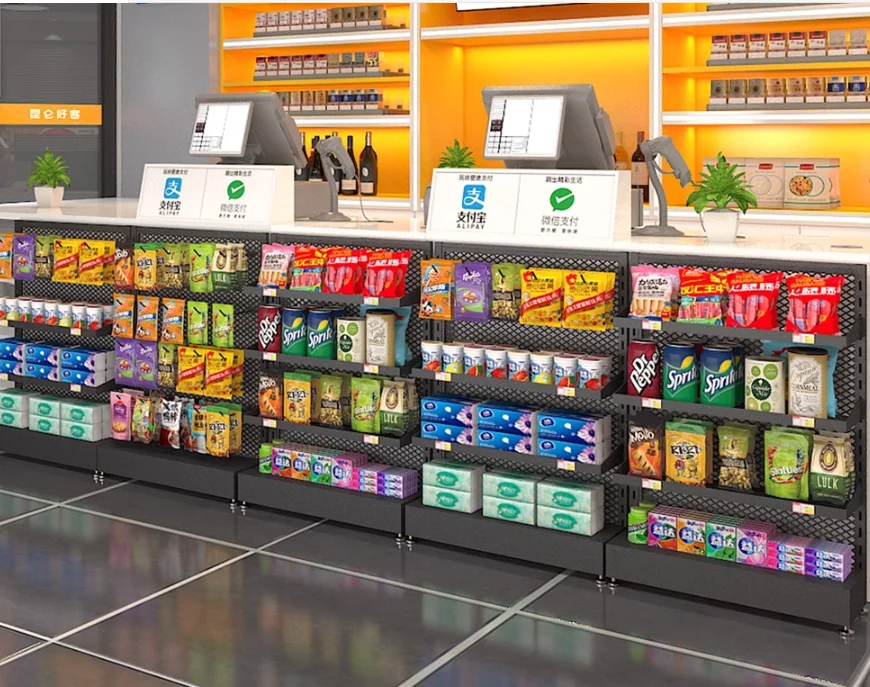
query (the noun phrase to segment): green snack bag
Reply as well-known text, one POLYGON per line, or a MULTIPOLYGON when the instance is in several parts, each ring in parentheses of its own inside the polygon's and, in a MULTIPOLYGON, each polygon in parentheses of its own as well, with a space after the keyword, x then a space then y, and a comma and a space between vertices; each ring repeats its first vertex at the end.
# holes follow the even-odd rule
POLYGON ((520 316, 521 296, 521 272, 526 266, 516 263, 500 263, 491 265, 492 287, 492 294, 491 317, 495 319, 518 321, 520 316))
POLYGON ((194 345, 208 345, 208 319, 209 307, 207 302, 187 301, 187 308, 188 334, 187 339, 188 343, 194 345))
POLYGON ((351 426, 354 431, 370 434, 377 434, 379 427, 378 417, 381 389, 379 380, 367 378, 352 378, 351 383, 351 426))
POLYGON ((207 243, 192 245, 190 249, 190 290, 197 293, 211 293, 213 290, 212 273, 212 267, 214 256, 215 244, 207 243))
POLYGON ((258 457, 259 471, 262 474, 271 474, 272 468, 272 451, 273 445, 269 443, 264 443, 260 445, 258 457))
POLYGON ((212 269, 212 277, 213 287, 215 291, 232 290, 235 286, 237 264, 237 253, 231 244, 220 243, 215 245, 212 269))
POLYGON ((383 382, 379 410, 380 431, 382 434, 402 437, 408 429, 409 421, 407 386, 404 380, 387 380, 383 382))
POLYGON ((781 428, 774 428, 765 431, 765 443, 764 447, 765 463, 764 475, 765 481, 765 493, 770 496, 798 501, 807 501, 809 497, 809 470, 812 440, 802 433, 785 431, 781 428))
POLYGON ((234 318, 234 306, 229 304, 222 304, 216 303, 212 305, 212 345, 216 347, 225 348, 232 348, 234 344, 233 342, 234 318))

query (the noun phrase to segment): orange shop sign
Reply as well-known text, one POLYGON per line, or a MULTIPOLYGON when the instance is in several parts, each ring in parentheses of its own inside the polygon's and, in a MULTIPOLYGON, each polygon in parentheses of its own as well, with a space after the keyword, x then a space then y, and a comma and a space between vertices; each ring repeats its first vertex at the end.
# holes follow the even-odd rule
POLYGON ((39 125, 43 126, 56 124, 67 126, 100 126, 102 122, 102 105, 87 104, 7 103, 0 103, 0 125, 39 125))

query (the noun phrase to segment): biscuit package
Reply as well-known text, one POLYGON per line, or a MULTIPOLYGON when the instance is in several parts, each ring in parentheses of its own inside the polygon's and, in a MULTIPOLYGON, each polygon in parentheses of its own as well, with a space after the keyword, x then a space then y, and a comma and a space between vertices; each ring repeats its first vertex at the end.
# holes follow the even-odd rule
POLYGON ((664 426, 664 420, 650 413, 642 413, 628 419, 628 440, 629 444, 628 467, 628 474, 652 479, 661 480, 663 476, 664 426))
POLYGON ((729 273, 726 279, 728 295, 728 306, 725 326, 768 330, 777 328, 777 300, 782 279, 782 272, 760 273, 738 271, 729 273))
POLYGON ((474 262, 462 262, 455 267, 455 320, 484 322, 489 320, 491 296, 491 268, 488 263, 474 262))
POLYGON ((13 234, 9 233, 0 234, 0 279, 13 279, 12 257, 13 253, 13 234))
POLYGON ((311 389, 311 376, 303 373, 285 372, 283 378, 284 404, 284 421, 305 424, 310 423, 312 398, 311 389))
POLYGON ((157 373, 158 369, 158 356, 157 343, 136 340, 133 347, 134 353, 134 365, 133 384, 139 387, 153 389, 158 389, 158 383, 157 373))
POLYGON ((709 421, 676 419, 665 424, 666 476, 668 480, 688 485, 705 486, 712 478, 712 450, 713 424, 709 421))
POLYGON ((134 247, 134 267, 135 271, 134 280, 136 289, 148 291, 155 290, 158 286, 157 271, 157 244, 151 243, 136 243, 134 247))
POLYGON ((147 296, 139 295, 137 299, 136 334, 137 339, 148 341, 158 341, 158 327, 157 329, 159 298, 156 296, 147 296))
POLYGON ((421 298, 418 317, 423 318, 442 320, 452 320, 454 309, 454 274, 457 261, 442 259, 421 260, 421 298))
POLYGON ((134 378, 135 356, 135 342, 133 339, 119 338, 115 338, 115 378, 119 384, 132 384, 134 378))
POLYGON ((231 351, 234 356, 234 363, 232 383, 232 393, 233 397, 241 398, 244 394, 243 390, 244 378, 244 351, 236 349, 236 350, 231 351))
POLYGON ((493 319, 516 321, 519 321, 522 298, 521 273, 525 266, 517 263, 499 263, 491 265, 492 295, 491 315, 493 319))
POLYGON ((568 270, 564 275, 564 303, 562 316, 563 326, 567 328, 594 331, 605 331, 613 328, 613 309, 615 289, 615 272, 601 272, 568 270))
POLYGON ((294 247, 280 244, 267 244, 262 246, 261 266, 257 285, 286 289, 289 281, 289 274, 293 266, 294 254, 294 247))
POLYGON ((206 407, 206 443, 208 455, 219 457, 229 457, 232 440, 230 426, 230 417, 228 412, 224 407, 211 405, 206 407))
POLYGON ((278 420, 283 420, 283 379, 279 374, 261 373, 259 378, 258 393, 258 405, 260 417, 270 418, 278 420))
POLYGON ((184 344, 184 319, 186 307, 186 301, 183 299, 173 299, 163 298, 161 301, 161 333, 160 340, 167 343, 178 344, 184 344))
POLYGON ((134 325, 134 315, 136 300, 135 294, 115 293, 113 297, 113 327, 112 336, 120 338, 133 338, 135 334, 134 325))
POLYGON ((632 298, 629 310, 629 317, 667 322, 675 319, 678 311, 680 288, 680 269, 675 267, 667 268, 662 268, 649 265, 636 265, 631 267, 632 289, 632 298))
POLYGON ((557 327, 562 327, 563 282, 564 270, 541 268, 529 268, 521 272, 521 293, 520 322, 524 324, 557 327))
POLYGON ((795 332, 826 335, 840 335, 838 309, 845 280, 843 276, 835 276, 819 277, 801 274, 786 278, 789 306, 785 330, 789 332, 795 332))
POLYGON ((105 273, 105 261, 107 249, 107 242, 99 241, 83 241, 80 247, 79 252, 78 282, 82 284, 93 285, 103 285, 105 273))

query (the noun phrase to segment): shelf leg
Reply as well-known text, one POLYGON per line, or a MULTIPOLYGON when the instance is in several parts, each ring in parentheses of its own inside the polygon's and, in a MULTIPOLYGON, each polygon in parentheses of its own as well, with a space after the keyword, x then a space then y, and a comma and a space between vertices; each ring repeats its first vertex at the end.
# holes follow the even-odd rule
POLYGON ((100 475, 99 471, 95 471, 93 475, 93 480, 95 484, 99 484, 99 477, 100 475))
POLYGON ((105 474, 104 472, 100 471, 99 474, 99 482, 102 486, 104 484, 105 474))
POLYGON ((854 629, 845 625, 840 632, 840 636, 844 639, 850 639, 854 637, 855 633, 854 629))
POLYGON ((609 582, 608 583, 608 587, 612 590, 616 590, 619 586, 619 585, 618 581, 614 578, 610 578, 609 582))
POLYGON ((860 612, 860 616, 865 617, 869 614, 870 614, 870 604, 865 604, 862 608, 860 612))
POLYGON ((398 550, 399 549, 401 549, 404 543, 404 538, 402 534, 398 533, 396 537, 396 542, 398 550))
POLYGON ((601 575, 600 574, 597 578, 596 583, 599 589, 603 589, 607 586, 607 582, 605 577, 601 575))
POLYGON ((229 507, 231 512, 235 513, 236 509, 237 503, 235 499, 231 499, 229 503, 229 507))
POLYGON ((242 515, 246 515, 246 501, 242 501, 240 510, 242 515))

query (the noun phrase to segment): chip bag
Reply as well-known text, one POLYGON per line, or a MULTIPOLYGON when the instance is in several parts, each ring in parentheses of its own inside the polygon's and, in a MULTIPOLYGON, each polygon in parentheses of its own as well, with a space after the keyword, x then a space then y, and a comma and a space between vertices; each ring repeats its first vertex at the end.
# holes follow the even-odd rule
POLYGON ((668 480, 687 485, 704 486, 712 480, 712 443, 713 423, 700 420, 676 420, 667 422, 665 426, 666 468, 666 476, 668 480))
POLYGON ((34 271, 35 261, 35 247, 36 241, 35 236, 27 234, 15 234, 13 241, 13 277, 17 280, 33 280, 35 277, 34 271))
POLYGON ((163 399, 161 403, 160 412, 160 431, 159 442, 161 446, 176 449, 181 449, 181 423, 182 401, 163 399))
POLYGON ((785 330, 789 332, 798 332, 825 335, 840 335, 838 309, 845 280, 843 276, 816 277, 809 275, 794 275, 786 279, 789 304, 788 315, 785 330))
POLYGON ((9 233, 0 234, 0 279, 13 279, 13 271, 12 267, 13 255, 13 234, 9 233))
POLYGON ((739 425, 735 423, 727 423, 717 427, 719 463, 718 486, 726 489, 750 491, 758 487, 757 472, 754 457, 755 433, 755 427, 751 425, 739 425))
POLYGON ((809 480, 812 438, 802 433, 783 428, 773 428, 765 431, 764 438, 764 479, 765 493, 770 496, 797 501, 807 501, 809 497, 809 480))
POLYGON ((281 289, 286 289, 289 281, 289 275, 293 265, 295 250, 293 245, 271 244, 262 245, 261 266, 258 281, 259 286, 275 287, 281 289))
POLYGON ((206 407, 205 411, 206 417, 206 438, 207 454, 218 457, 229 457, 232 440, 230 426, 230 416, 226 409, 219 406, 210 405, 206 407))
POLYGON ((326 253, 324 249, 308 245, 296 246, 290 288, 294 290, 313 291, 322 291, 323 272, 326 260, 326 253))
POLYGON ((74 283, 78 282, 79 253, 81 245, 84 242, 80 239, 60 239, 55 240, 53 249, 54 255, 54 263, 52 277, 53 281, 64 283, 74 283))
POLYGON ((368 254, 365 249, 354 249, 342 247, 332 247, 327 250, 326 264, 323 287, 325 293, 329 293, 353 295, 362 293, 363 277, 367 262, 368 254))
POLYGON ((207 350, 205 356, 206 360, 205 375, 205 388, 204 395, 215 398, 232 399, 232 378, 234 367, 234 357, 231 352, 215 350, 207 350))
POLYGON ((179 393, 187 393, 197 395, 203 395, 204 391, 205 361, 205 352, 198 348, 190 346, 180 346, 178 350, 178 377, 176 389, 179 393))
POLYGON ((213 291, 212 272, 212 267, 215 248, 215 244, 211 243, 203 243, 190 245, 190 270, 189 283, 191 291, 199 293, 210 293, 213 291))
MULTIPOLYGON (((36 237, 34 264, 34 270, 36 278, 51 278, 53 269, 53 249, 54 241, 60 237, 55 236, 41 235, 36 237)), ((2 237, 0 237, 0 246, 2 246, 2 237)), ((0 256, 2 256, 2 248, 0 248, 0 256)), ((0 258, 0 264, 2 264, 2 258, 0 258)))
POLYGON ((492 296, 491 317, 495 319, 515 321, 519 321, 522 298, 521 273, 525 266, 515 263, 499 263, 491 265, 492 289, 492 296))
POLYGON ((524 324, 554 327, 561 327, 563 295, 563 287, 564 271, 559 269, 537 268, 529 268, 521 271, 522 289, 521 294, 520 323, 524 324))
POLYGON ((158 286, 157 273, 157 245, 153 243, 135 243, 134 250, 135 275, 134 279, 136 289, 148 291, 155 290, 158 286))
POLYGON ((631 267, 632 285, 632 299, 629 309, 629 317, 666 322, 673 321, 677 315, 679 303, 680 275, 680 269, 676 267, 662 268, 650 265, 636 265, 631 267))
POLYGON ((161 301, 161 319, 162 319, 160 340, 164 342, 175 344, 184 344, 184 321, 186 301, 183 299, 175 299, 163 298, 161 301))
POLYGON ((283 419, 283 380, 281 376, 277 374, 267 373, 261 373, 259 378, 258 393, 258 399, 259 413, 260 417, 270 418, 278 420, 283 419))
POLYGON ((727 288, 727 270, 707 270, 691 267, 681 269, 680 276, 680 302, 677 320, 681 322, 710 325, 722 325, 724 317, 723 306, 724 293, 727 288))
POLYGON ((114 283, 117 288, 133 288, 135 284, 134 255, 134 244, 122 243, 124 244, 116 244, 114 263, 114 283))
POLYGON ((738 271, 729 273, 726 279, 728 295, 728 306, 725 326, 734 327, 771 330, 777 328, 777 300, 782 279, 782 272, 760 273, 738 271))
POLYGON ((191 301, 187 301, 187 314, 188 330, 187 339, 189 344, 206 345, 208 342, 208 320, 209 306, 207 302, 191 301))
POLYGON ((158 346, 158 386, 168 388, 175 388, 177 381, 177 348, 175 344, 167 343, 160 343, 158 346))
POLYGON ((139 295, 137 299, 136 338, 141 340, 150 341, 158 341, 158 314, 159 298, 155 296, 145 296, 139 295))
POLYGON ((150 444, 154 436, 154 427, 155 415, 154 400, 149 396, 134 396, 133 405, 131 433, 133 441, 145 444, 150 444))
POLYGON ((236 349, 231 352, 234 354, 234 365, 232 387, 232 395, 235 397, 242 397, 244 394, 243 388, 244 382, 244 351, 236 349))
POLYGON ((222 348, 232 348, 234 344, 234 306, 229 304, 212 303, 212 345, 222 348))
POLYGON ((394 298, 402 298, 405 294, 405 286, 407 271, 412 251, 399 251, 375 250, 369 252, 363 282, 363 295, 371 297, 394 298))
POLYGON ((364 378, 351 378, 351 426, 354 431, 369 434, 379 434, 379 412, 381 392, 381 382, 376 378, 362 377, 364 378))
POLYGON ((134 313, 136 302, 136 298, 134 294, 116 293, 113 296, 113 325, 112 336, 120 338, 133 338, 135 334, 134 325, 134 313))
POLYGON ((663 475, 663 464, 665 424, 663 419, 648 413, 643 413, 628 419, 628 440, 629 444, 628 463, 628 474, 660 480, 663 475))
POLYGON ((418 317, 423 318, 442 320, 452 320, 454 313, 454 287, 455 267, 458 261, 443 259, 421 260, 421 297, 418 317))
POLYGON ((183 266, 185 257, 182 244, 178 243, 169 243, 162 245, 158 255, 162 255, 162 271, 160 275, 162 288, 174 288, 179 289, 184 288, 189 283, 184 279, 183 266))
POLYGON ((243 411, 241 404, 225 403, 217 404, 226 410, 229 416, 230 428, 230 453, 241 453, 242 445, 243 411))
POLYGON ((105 254, 106 248, 104 242, 98 241, 83 241, 80 247, 79 252, 78 282, 87 285, 102 285, 103 283, 105 268, 105 254))
POLYGON ((207 413, 205 408, 191 404, 188 408, 188 413, 191 436, 191 450, 201 454, 208 454, 207 441, 207 413))
POLYGON ((335 375, 322 375, 320 381, 320 411, 319 422, 324 425, 339 427, 343 426, 341 406, 341 397, 343 380, 342 377, 335 375))
POLYGON ((562 316, 562 325, 566 328, 593 331, 605 331, 613 328, 613 313, 615 272, 600 272, 567 270, 564 277, 564 300, 562 316))
POLYGON ((212 275, 213 287, 215 291, 230 290, 235 288, 237 263, 238 256, 234 246, 231 244, 220 243, 215 245, 212 275))
POLYGON ((283 412, 285 421, 303 424, 309 424, 311 419, 311 378, 308 374, 289 372, 285 372, 283 378, 284 402, 283 412))

